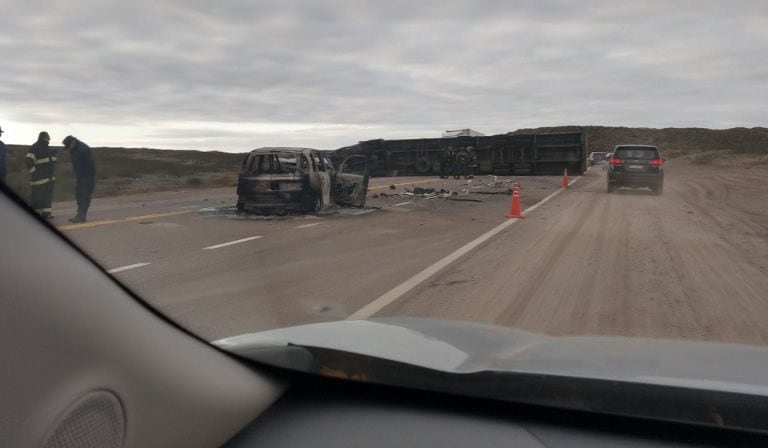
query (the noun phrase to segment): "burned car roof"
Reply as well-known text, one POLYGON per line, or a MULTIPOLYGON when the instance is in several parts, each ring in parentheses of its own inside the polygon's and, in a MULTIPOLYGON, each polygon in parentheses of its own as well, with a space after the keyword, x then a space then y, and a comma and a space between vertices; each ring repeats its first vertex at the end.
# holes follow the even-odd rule
POLYGON ((261 148, 254 149, 249 152, 250 154, 273 153, 277 152, 286 153, 293 153, 297 154, 312 151, 319 151, 312 148, 290 147, 263 147, 261 148))

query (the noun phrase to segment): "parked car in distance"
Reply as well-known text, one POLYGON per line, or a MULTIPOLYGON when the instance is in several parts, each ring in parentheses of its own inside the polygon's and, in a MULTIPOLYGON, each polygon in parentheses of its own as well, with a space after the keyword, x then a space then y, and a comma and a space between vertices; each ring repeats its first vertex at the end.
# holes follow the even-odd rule
POLYGON ((663 191, 664 172, 663 165, 665 160, 661 156, 657 147, 646 145, 618 145, 614 150, 613 154, 608 161, 607 186, 607 192, 612 193, 616 188, 623 187, 639 188, 648 187, 659 196, 663 191))
POLYGON ((591 152, 588 157, 588 164, 590 167, 601 163, 604 161, 607 154, 606 152, 591 152))
POLYGON ((243 161, 238 181, 237 193, 238 197, 237 206, 238 210, 263 214, 283 214, 291 212, 316 212, 327 209, 335 205, 361 207, 365 205, 368 182, 367 160, 365 156, 355 155, 346 158, 336 167, 317 150, 308 148, 277 148, 273 147, 256 149, 250 152, 243 161))
POLYGON ((613 152, 607 152, 604 159, 601 163, 601 165, 602 171, 606 171, 608 168, 610 160, 613 156, 613 152))

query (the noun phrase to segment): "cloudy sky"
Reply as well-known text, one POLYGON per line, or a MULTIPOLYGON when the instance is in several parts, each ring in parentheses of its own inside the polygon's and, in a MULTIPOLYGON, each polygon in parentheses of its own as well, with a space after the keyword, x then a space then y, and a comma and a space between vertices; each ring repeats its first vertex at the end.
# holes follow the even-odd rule
POLYGON ((83 0, 49 1, 4 2, 0 16, 0 123, 5 143, 32 143, 40 130, 48 130, 56 142, 70 132, 93 145, 243 151, 262 146, 305 146, 330 149, 368 139, 439 136, 443 130, 469 127, 491 135, 525 127, 564 125, 601 125, 722 128, 768 126, 768 1, 746 1, 465 1, 388 0, 384 1, 137 0, 125 1, 83 0))

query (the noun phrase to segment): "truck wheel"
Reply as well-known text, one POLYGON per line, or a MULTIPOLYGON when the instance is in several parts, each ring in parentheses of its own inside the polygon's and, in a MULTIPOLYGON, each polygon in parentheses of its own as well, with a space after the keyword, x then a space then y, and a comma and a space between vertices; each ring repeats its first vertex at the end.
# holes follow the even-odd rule
POLYGON ((427 158, 424 157, 417 159, 414 166, 415 166, 415 170, 420 174, 426 174, 430 172, 431 170, 431 164, 430 162, 427 158))
POLYGON ((654 189, 654 193, 657 195, 662 195, 663 191, 663 182, 662 184, 658 184, 654 189))
POLYGON ((614 192, 616 188, 616 186, 615 185, 611 183, 607 183, 607 193, 609 194, 614 192))

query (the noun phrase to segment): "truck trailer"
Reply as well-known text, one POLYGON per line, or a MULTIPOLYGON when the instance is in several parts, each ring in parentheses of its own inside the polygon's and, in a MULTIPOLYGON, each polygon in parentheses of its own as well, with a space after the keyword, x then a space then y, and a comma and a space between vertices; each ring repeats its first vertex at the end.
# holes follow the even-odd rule
POLYGON ((510 133, 487 136, 465 136, 433 138, 391 140, 378 139, 358 142, 358 144, 338 149, 333 153, 332 158, 340 160, 351 154, 358 154, 367 156, 369 163, 369 171, 372 176, 437 175, 440 173, 440 166, 451 151, 458 152, 472 146, 477 156, 477 167, 474 174, 520 175, 561 175, 566 168, 571 175, 579 175, 587 171, 587 141, 585 132, 564 132, 562 133, 536 133, 528 134, 510 133))

